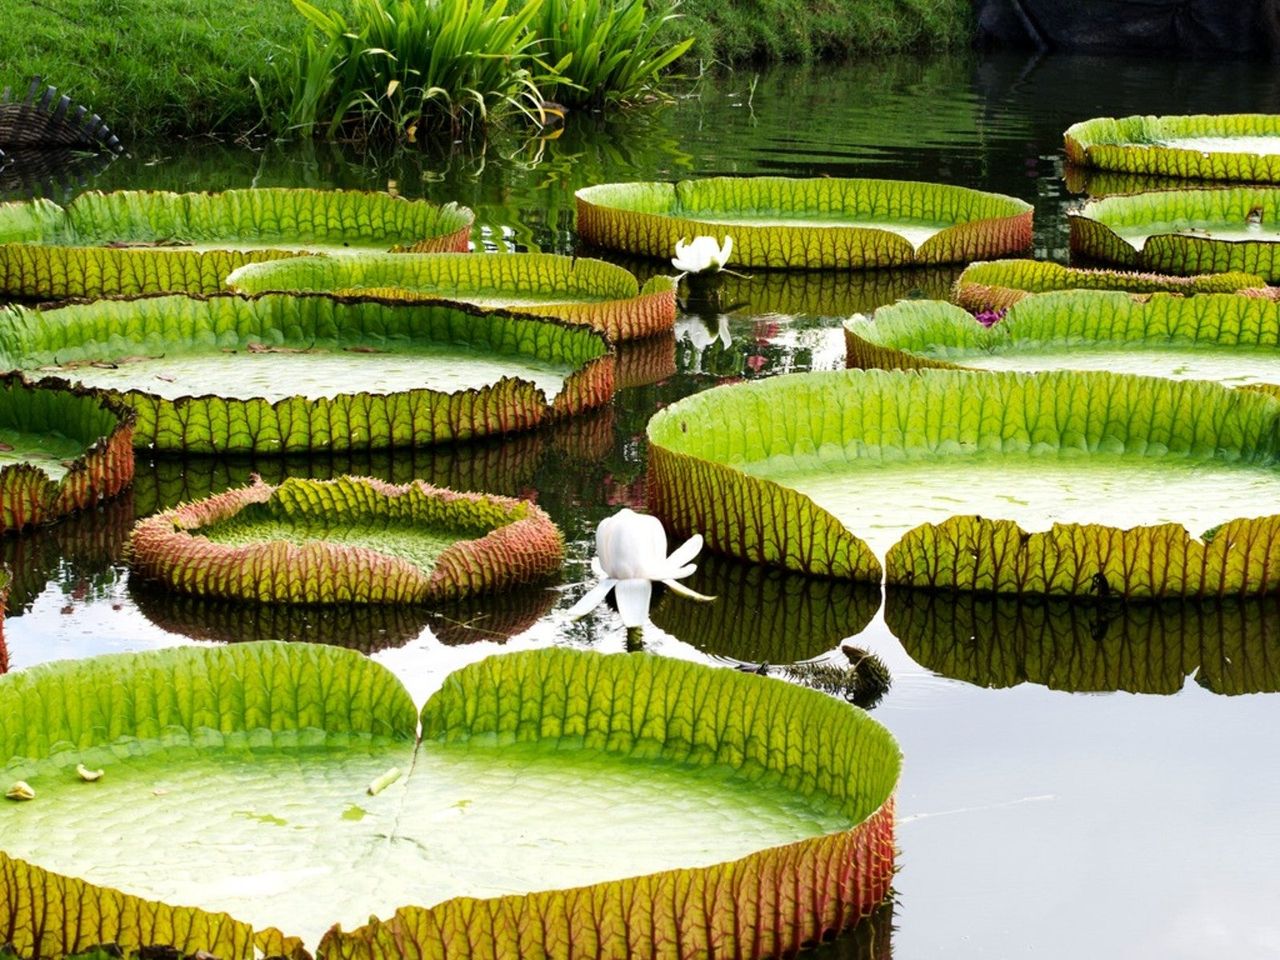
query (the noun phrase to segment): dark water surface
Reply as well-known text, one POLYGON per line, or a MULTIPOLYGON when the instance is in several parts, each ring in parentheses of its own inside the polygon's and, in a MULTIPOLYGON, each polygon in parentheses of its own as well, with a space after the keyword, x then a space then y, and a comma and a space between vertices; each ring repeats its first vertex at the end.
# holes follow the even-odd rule
MULTIPOLYGON (((1280 705, 1280 604, 1176 605, 1125 610, 974 600, 942 601, 874 592, 704 560, 693 587, 722 595, 712 608, 662 597, 646 639, 654 652, 699 660, 783 663, 817 657, 840 661, 842 640, 875 651, 889 664, 895 684, 875 713, 899 738, 907 759, 900 796, 898 901, 892 913, 827 949, 844 957, 1269 958, 1280 954, 1280 771, 1275 744, 1280 705)), ((624 357, 628 382, 610 409, 554 431, 475 446, 312 460, 140 462, 136 487, 125 501, 34 535, 0 542, 0 553, 16 575, 6 633, 12 670, 54 659, 182 644, 273 638, 309 639, 355 646, 389 665, 422 700, 451 669, 495 652, 562 643, 609 651, 624 650, 623 629, 607 610, 572 625, 562 613, 583 588, 595 524, 622 505, 644 505, 645 423, 658 407, 725 380, 842 366, 841 318, 905 296, 944 296, 954 270, 850 275, 777 275, 730 283, 727 315, 682 315, 675 340, 630 347, 624 357), (129 581, 121 551, 134 517, 244 481, 256 470, 267 478, 352 472, 533 496, 564 529, 571 548, 563 584, 483 604, 434 610, 268 611, 177 598, 129 581)), ((734 73, 707 81, 673 107, 602 123, 576 116, 556 141, 498 141, 483 150, 376 157, 326 146, 247 148, 202 142, 136 146, 131 157, 42 185, 62 200, 81 187, 209 189, 277 184, 385 189, 473 206, 485 245, 575 253, 572 190, 594 182, 719 174, 878 176, 941 181, 1009 193, 1036 204, 1036 255, 1067 260, 1065 209, 1076 198, 1063 179, 1061 131, 1086 116, 1141 113, 1280 112, 1280 74, 1264 64, 1073 59, 957 58, 734 73)), ((31 187, 7 181, 11 197, 31 187)))

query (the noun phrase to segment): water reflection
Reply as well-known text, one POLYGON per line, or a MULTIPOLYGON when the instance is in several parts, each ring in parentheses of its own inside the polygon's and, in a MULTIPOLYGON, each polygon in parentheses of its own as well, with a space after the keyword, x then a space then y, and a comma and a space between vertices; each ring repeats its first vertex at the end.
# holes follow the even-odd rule
POLYGON ((1003 688, 1029 682, 1072 692, 1128 691, 1134 693, 1177 694, 1190 676, 1206 690, 1226 695, 1280 691, 1280 598, 1140 604, 1096 604, 1037 598, 1004 598, 890 589, 885 602, 885 623, 917 663, 946 677, 981 686, 1003 688))

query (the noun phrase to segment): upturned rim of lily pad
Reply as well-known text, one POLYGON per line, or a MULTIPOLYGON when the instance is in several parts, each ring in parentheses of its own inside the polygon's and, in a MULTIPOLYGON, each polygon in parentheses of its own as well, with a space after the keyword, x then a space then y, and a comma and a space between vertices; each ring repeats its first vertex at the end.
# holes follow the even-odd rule
POLYGON ((130 542, 130 564, 135 574, 179 592, 209 598, 276 603, 315 604, 421 603, 466 597, 544 580, 559 569, 564 556, 563 535, 545 512, 528 500, 436 488, 420 480, 398 485, 374 478, 342 476, 331 480, 286 479, 277 486, 258 481, 142 519, 135 527, 130 542), (346 528, 365 526, 375 533, 393 523, 422 530, 432 527, 446 528, 457 537, 427 566, 390 551, 307 535, 310 530, 334 525, 346 528), (272 536, 233 543, 214 540, 201 531, 246 518, 250 515, 299 532, 299 541, 272 536))
POLYGON ((1128 173, 1213 181, 1235 181, 1280 183, 1280 153, 1266 154, 1244 151, 1212 151, 1161 144, 1160 139, 1209 137, 1220 138, 1271 136, 1280 140, 1280 115, 1269 114, 1136 115, 1119 118, 1097 117, 1073 124, 1063 134, 1068 161, 1072 164, 1128 173))
POLYGON ((1045 532, 1028 532, 1012 521, 963 514, 913 528, 889 548, 883 565, 864 540, 811 498, 783 484, 747 473, 743 465, 796 452, 813 457, 822 471, 833 458, 857 459, 863 450, 974 450, 993 445, 1000 451, 1049 452, 1056 442, 1084 454, 1125 442, 1206 459, 1237 454, 1240 462, 1270 463, 1280 459, 1280 401, 1262 390, 1234 390, 1211 382, 1079 371, 1021 373, 954 370, 849 370, 794 374, 720 387, 684 398, 650 419, 649 506, 676 537, 702 533, 709 548, 730 556, 815 575, 929 589, 1054 596, 1109 597, 1131 600, 1189 596, 1244 597, 1280 590, 1280 514, 1231 520, 1195 537, 1177 522, 1123 529, 1105 524, 1057 523, 1045 532), (724 424, 751 423, 751 430, 725 430, 724 424))
POLYGON ((522 431, 606 405, 615 391, 616 357, 606 338, 581 324, 440 300, 421 303, 393 303, 369 297, 342 297, 324 293, 239 295, 223 293, 204 295, 163 295, 80 302, 46 310, 10 307, 10 321, 0 331, 0 363, 19 370, 35 370, 68 353, 78 362, 117 362, 129 343, 137 350, 161 349, 174 331, 203 349, 249 349, 258 341, 272 348, 311 349, 322 339, 362 353, 366 346, 391 353, 398 342, 499 345, 507 352, 566 364, 571 370, 553 400, 531 380, 508 376, 485 386, 445 392, 428 386, 387 392, 354 390, 328 398, 288 397, 278 400, 221 397, 214 392, 170 398, 139 388, 99 391, 133 407, 137 415, 133 438, 136 447, 200 454, 339 451, 419 446, 522 431))
POLYGON ((65 473, 56 480, 36 464, 23 462, 0 466, 0 535, 48 523, 117 496, 131 485, 134 474, 133 434, 136 417, 133 409, 102 394, 51 376, 29 382, 17 371, 0 374, 0 423, 9 423, 11 416, 40 419, 57 418, 48 424, 50 431, 62 436, 71 435, 84 444, 84 451, 65 465, 65 473))
POLYGON ((850 178, 717 177, 694 180, 611 183, 582 188, 576 192, 578 232, 586 243, 654 258, 670 259, 678 243, 700 236, 731 237, 734 247, 726 265, 751 268, 798 269, 851 269, 964 262, 1022 252, 1031 246, 1033 207, 1012 197, 955 186, 925 182, 850 178), (857 221, 930 223, 941 228, 918 246, 891 230, 851 225, 857 221), (832 223, 786 225, 786 219, 830 219, 832 223), (771 225, 753 225, 742 221, 750 217, 779 221, 771 225))
POLYGON ((244 264, 300 256, 308 245, 349 245, 353 240, 394 252, 467 252, 475 213, 455 203, 440 205, 374 191, 263 187, 212 192, 128 191, 86 191, 64 207, 46 199, 0 204, 0 296, 45 300, 176 293, 207 294, 221 292, 226 276, 244 264), (312 237, 286 250, 292 232, 312 237), (192 249, 193 240, 206 249, 192 249))
MULTIPOLYGON (((676 941, 688 953, 725 953, 754 960, 796 952, 869 916, 889 893, 894 871, 894 801, 902 755, 890 733, 864 712, 820 693, 766 678, 662 657, 552 648, 490 657, 451 674, 419 713, 404 687, 388 669, 353 651, 307 644, 260 642, 227 647, 172 649, 56 663, 0 678, 0 765, 34 779, 38 799, 40 763, 63 767, 119 749, 135 754, 153 744, 184 743, 194 752, 249 745, 303 750, 312 762, 322 762, 326 752, 375 743, 466 746, 472 760, 530 743, 701 768, 714 766, 828 801, 847 818, 848 827, 752 852, 738 859, 563 889, 485 898, 458 897, 430 906, 407 906, 351 932, 330 928, 315 952, 321 960, 389 960, 406 955, 442 956, 456 952, 528 960, 545 959, 548 942, 571 945, 575 956, 603 960, 624 953, 639 960, 660 960, 676 941)), ((230 916, 151 900, 63 875, 0 852, 0 925, 19 954, 60 959, 111 941, 127 954, 159 946, 241 960, 257 955, 308 957, 304 943, 275 928, 257 929, 230 916)))

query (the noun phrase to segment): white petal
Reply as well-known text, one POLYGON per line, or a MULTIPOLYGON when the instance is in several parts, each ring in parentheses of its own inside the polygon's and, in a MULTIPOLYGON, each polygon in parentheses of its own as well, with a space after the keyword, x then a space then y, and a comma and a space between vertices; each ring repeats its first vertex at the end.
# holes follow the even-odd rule
POLYGON ((590 612, 602 603, 611 589, 616 585, 616 580, 606 579, 597 584, 575 603, 568 613, 569 619, 578 619, 590 612))
POLYGON ((625 626, 630 627, 642 626, 647 622, 652 592, 652 582, 643 578, 618 581, 615 596, 621 618, 625 626))
POLYGON ((731 255, 733 248, 733 240, 731 236, 725 236, 723 245, 720 251, 721 263, 722 266, 727 263, 731 255))
POLYGON ((716 597, 701 594, 689 588, 675 580, 668 579, 662 581, 664 585, 678 594, 694 600, 706 602, 715 601, 716 597))
POLYGON ((598 579, 609 579, 607 572, 604 569, 598 557, 592 557, 590 564, 592 570, 598 579))
POLYGON ((691 575, 696 571, 696 565, 692 563, 681 567, 674 567, 667 565, 650 579, 658 580, 677 579, 682 579, 691 575))
POLYGON ((694 534, 666 558, 668 564, 682 566, 692 560, 701 550, 704 544, 704 540, 701 534, 694 534))

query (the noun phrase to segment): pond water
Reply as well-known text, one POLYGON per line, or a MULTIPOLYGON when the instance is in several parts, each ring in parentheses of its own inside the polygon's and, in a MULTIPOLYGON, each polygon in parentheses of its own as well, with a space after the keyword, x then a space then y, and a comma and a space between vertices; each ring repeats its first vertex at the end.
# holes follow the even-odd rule
MULTIPOLYGON (((875 712, 900 740, 906 759, 898 806, 901 856, 895 907, 825 950, 845 957, 1256 958, 1280 956, 1280 777, 1273 736, 1280 714, 1280 612, 1270 606, 1149 608, 1149 612, 947 601, 921 611, 912 599, 880 593, 705 562, 690 586, 722 595, 716 608, 663 596, 645 642, 656 653, 699 660, 783 663, 817 656, 842 661, 841 642, 875 651, 893 671, 894 684, 875 712)), ((120 504, 0 546, 16 577, 6 631, 8 668, 94 653, 267 637, 344 641, 390 666, 421 700, 458 666, 493 653, 557 643, 610 651, 625 649, 624 630, 607 610, 572 624, 562 614, 584 588, 595 524, 623 505, 644 506, 645 423, 657 408, 720 382, 843 365, 842 319, 903 296, 943 295, 955 273, 946 270, 730 280, 716 305, 703 304, 681 316, 676 339, 633 354, 628 383, 610 409, 550 432, 462 448, 303 460, 218 461, 140 460, 136 489, 120 504), (570 558, 562 584, 481 604, 428 610, 260 612, 175 598, 128 580, 121 554, 132 517, 247 481, 255 470, 265 478, 354 472, 535 497, 567 533, 570 558)), ((1005 192, 1036 204, 1035 255, 1067 262, 1066 211, 1080 200, 1064 186, 1061 132, 1087 116, 1155 113, 1280 112, 1280 75, 1266 64, 1007 57, 963 57, 725 73, 671 107, 605 122, 575 116, 558 139, 383 156, 318 145, 251 149, 203 142, 144 145, 104 168, 90 164, 42 184, 60 200, 84 187, 194 189, 289 185, 375 188, 471 205, 486 247, 575 252, 572 191, 590 183, 703 175, 878 176, 939 181, 1005 192)))

